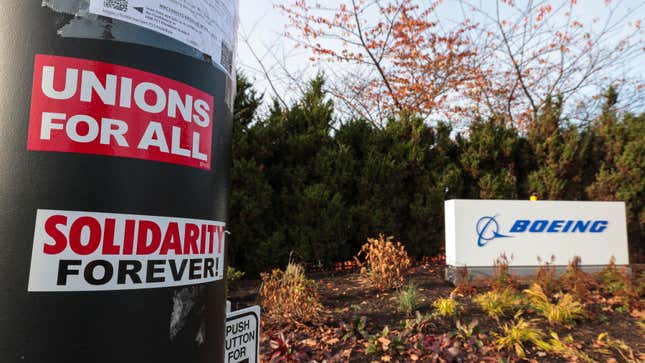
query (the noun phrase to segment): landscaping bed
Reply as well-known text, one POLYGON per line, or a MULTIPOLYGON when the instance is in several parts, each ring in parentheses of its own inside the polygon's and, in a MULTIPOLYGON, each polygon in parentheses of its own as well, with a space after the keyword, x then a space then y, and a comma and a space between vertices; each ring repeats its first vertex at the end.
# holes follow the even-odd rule
MULTIPOLYGON (((314 319, 281 318, 265 314, 262 318, 261 361, 298 362, 449 361, 509 361, 560 362, 577 361, 618 362, 645 361, 645 319, 642 308, 642 296, 629 305, 600 286, 590 287, 586 299, 580 299, 584 315, 569 321, 550 323, 528 302, 527 293, 522 291, 530 288, 533 280, 515 281, 511 295, 524 300, 506 314, 492 318, 473 297, 492 289, 489 283, 479 281, 477 288, 469 284, 467 294, 453 293, 455 287, 443 280, 443 265, 425 262, 417 264, 407 271, 406 286, 413 284, 416 295, 414 307, 407 312, 402 311, 400 294, 397 289, 382 290, 375 287, 357 271, 320 273, 313 276, 321 308, 314 319), (511 334, 505 334, 504 325, 509 329, 523 321, 539 331, 546 347, 531 341, 519 339, 523 352, 517 351, 512 341, 506 346, 501 346, 499 340, 511 334), (441 316, 433 302, 440 298, 450 298, 451 294, 456 310, 454 315, 441 316)), ((261 281, 239 281, 229 296, 235 309, 257 303, 261 281)), ((520 324, 519 334, 526 333, 520 324)), ((269 305, 262 311, 273 311, 269 305)))

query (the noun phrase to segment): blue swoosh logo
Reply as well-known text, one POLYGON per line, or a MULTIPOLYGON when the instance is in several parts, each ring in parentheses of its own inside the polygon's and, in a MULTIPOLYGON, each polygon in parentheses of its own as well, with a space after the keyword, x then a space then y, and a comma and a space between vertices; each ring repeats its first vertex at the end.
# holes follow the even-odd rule
POLYGON ((477 243, 478 247, 483 247, 493 240, 499 238, 512 238, 512 236, 504 235, 499 232, 499 225, 495 218, 498 216, 486 216, 479 219, 476 224, 476 230, 478 238, 477 243))

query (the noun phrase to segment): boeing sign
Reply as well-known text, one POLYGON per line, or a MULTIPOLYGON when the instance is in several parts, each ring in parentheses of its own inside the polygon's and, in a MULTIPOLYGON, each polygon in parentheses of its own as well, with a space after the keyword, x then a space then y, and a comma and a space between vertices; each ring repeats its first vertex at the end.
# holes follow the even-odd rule
POLYGON ((492 267, 495 260, 503 253, 514 258, 510 262, 511 267, 529 267, 538 265, 538 258, 548 261, 552 255, 556 257, 555 264, 565 266, 574 256, 580 256, 583 265, 603 266, 614 256, 618 265, 628 265, 627 232, 625 214, 625 204, 621 202, 540 201, 482 200, 451 200, 445 202, 446 263, 450 266, 467 266, 472 269, 492 267))
POLYGON ((477 246, 484 247, 488 242, 498 238, 504 238, 513 237, 513 233, 601 233, 605 231, 609 225, 609 221, 605 220, 554 220, 540 219, 536 220, 522 219, 516 219, 506 234, 500 233, 500 226, 497 220, 498 215, 492 216, 485 216, 478 219, 475 227, 477 235, 477 246))

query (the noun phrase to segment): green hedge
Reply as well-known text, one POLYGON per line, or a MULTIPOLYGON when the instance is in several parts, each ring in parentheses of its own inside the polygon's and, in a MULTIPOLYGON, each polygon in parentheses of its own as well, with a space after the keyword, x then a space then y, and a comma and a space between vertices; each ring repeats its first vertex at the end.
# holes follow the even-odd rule
POLYGON ((245 76, 239 76, 235 104, 229 228, 229 258, 232 265, 252 274, 286 263, 290 257, 309 264, 323 266, 352 258, 368 237, 383 233, 400 239, 413 256, 434 255, 440 252, 443 244, 443 201, 451 198, 526 199, 533 190, 543 199, 590 200, 623 200, 627 202, 632 260, 643 255, 642 237, 645 224, 645 115, 619 114, 614 108, 618 96, 612 88, 606 92, 602 115, 592 122, 583 125, 569 122, 561 117, 561 100, 550 100, 524 133, 509 127, 493 118, 471 122, 467 129, 457 132, 444 122, 431 126, 413 117, 391 121, 383 127, 375 127, 363 119, 340 123, 334 116, 334 106, 324 93, 324 79, 320 76, 310 82, 307 92, 288 110, 275 103, 264 117, 256 113, 262 101, 245 76))

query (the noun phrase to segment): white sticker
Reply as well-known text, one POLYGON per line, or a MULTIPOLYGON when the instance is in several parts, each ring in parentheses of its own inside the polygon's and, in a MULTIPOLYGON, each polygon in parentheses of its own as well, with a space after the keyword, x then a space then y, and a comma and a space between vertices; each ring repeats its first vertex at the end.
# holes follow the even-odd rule
POLYGON ((238 6, 238 0, 90 0, 90 6, 89 11, 94 14, 101 15, 137 25, 157 32, 185 43, 211 56, 214 62, 220 65, 230 73, 232 66, 236 37, 238 6))
POLYGON ((188 285, 211 282, 223 279, 225 224, 221 222, 181 218, 120 214, 48 210, 37 210, 28 291, 92 291, 155 288, 188 285))
POLYGON ((248 308, 232 312, 227 313, 226 329, 225 334, 225 363, 257 363, 259 354, 260 316, 260 306, 253 306, 248 308))

